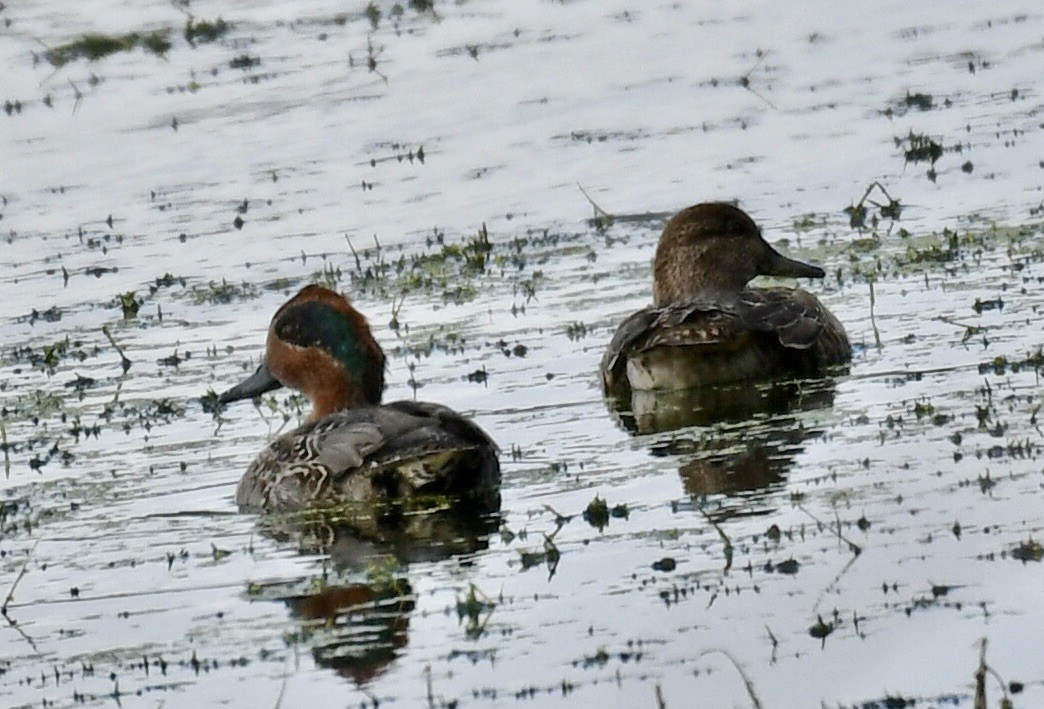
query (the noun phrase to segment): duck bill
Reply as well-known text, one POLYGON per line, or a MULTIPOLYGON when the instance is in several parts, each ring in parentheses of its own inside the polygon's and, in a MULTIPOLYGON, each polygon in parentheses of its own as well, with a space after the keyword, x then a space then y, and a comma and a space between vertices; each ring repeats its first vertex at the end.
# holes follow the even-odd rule
POLYGON ((281 387, 282 385, 271 373, 266 362, 263 360, 255 372, 237 385, 219 395, 218 401, 221 405, 244 399, 257 397, 265 393, 281 387))
POLYGON ((759 275, 764 275, 784 277, 794 277, 823 278, 826 274, 822 268, 793 259, 789 258, 770 248, 769 252, 759 271, 759 275))

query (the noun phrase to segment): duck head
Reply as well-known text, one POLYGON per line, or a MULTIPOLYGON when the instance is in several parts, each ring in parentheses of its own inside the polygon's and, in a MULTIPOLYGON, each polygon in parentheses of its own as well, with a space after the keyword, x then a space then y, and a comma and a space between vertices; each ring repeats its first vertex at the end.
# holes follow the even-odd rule
POLYGON ((218 397, 220 404, 255 397, 284 385, 299 390, 310 399, 313 409, 310 420, 318 420, 338 410, 359 406, 380 404, 383 389, 385 360, 381 348, 373 338, 366 320, 343 295, 319 285, 308 285, 277 310, 268 329, 265 358, 254 374, 218 397))
POLYGON ((701 295, 729 296, 740 292, 757 275, 822 278, 825 274, 821 268, 783 256, 765 241, 753 220, 739 208, 726 203, 702 203, 684 209, 668 221, 659 242, 654 260, 654 300, 657 305, 679 299, 701 295))

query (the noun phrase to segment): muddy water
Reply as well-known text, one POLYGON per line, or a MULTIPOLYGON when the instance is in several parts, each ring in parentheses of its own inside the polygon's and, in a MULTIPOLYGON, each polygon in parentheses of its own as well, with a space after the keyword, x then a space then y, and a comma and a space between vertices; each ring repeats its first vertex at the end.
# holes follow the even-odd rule
MULTIPOLYGON (((804 14, 755 4, 437 2, 434 12, 380 2, 375 23, 358 3, 343 14, 324 3, 104 4, 8 3, 0 12, 1 280, 0 388, 5 452, 0 523, 0 587, 8 621, 0 624, 0 696, 5 704, 308 706, 321 699, 349 705, 525 705, 752 706, 740 668, 764 707, 844 706, 893 699, 971 707, 981 647, 1017 707, 1044 705, 1041 459, 1042 99, 1044 18, 1027 4, 1003 1, 916 7, 808 5, 804 14), (418 396, 470 412, 503 446, 502 516, 476 528, 442 530, 423 543, 303 537, 237 512, 230 497, 236 479, 267 438, 298 420, 300 403, 285 395, 211 416, 198 397, 231 384, 257 361, 269 315, 297 286, 317 279, 343 288, 369 317, 390 358, 388 399, 418 396), (687 424, 608 411, 595 369, 616 322, 649 301, 649 260, 666 214, 703 198, 738 198, 784 251, 823 265, 831 276, 812 287, 846 324, 857 350, 850 373, 798 385, 781 406, 687 424), (120 37, 133 48, 98 59, 53 52, 94 32, 120 37), (484 265, 469 268, 453 255, 486 224, 492 248, 484 265), (862 230, 844 212, 877 180, 869 201, 903 206, 896 220, 869 202, 862 230), (185 40, 187 17, 231 27, 185 40), (617 220, 600 230, 577 183, 617 220), (157 57, 139 38, 168 29, 169 49, 157 57), (597 497, 611 515, 583 514, 597 497)), ((991 707, 1003 696, 993 675, 986 682, 991 707)))

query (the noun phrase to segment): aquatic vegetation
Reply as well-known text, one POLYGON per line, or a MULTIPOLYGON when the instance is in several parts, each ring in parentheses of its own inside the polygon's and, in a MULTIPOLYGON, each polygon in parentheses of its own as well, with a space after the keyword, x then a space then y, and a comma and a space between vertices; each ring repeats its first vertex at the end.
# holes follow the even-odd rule
MULTIPOLYGON (((923 112, 932 110, 935 106, 934 97, 930 94, 918 92, 912 93, 907 91, 903 98, 883 110, 882 114, 890 118, 894 116, 903 116, 913 109, 923 112)), ((948 99, 944 99, 944 107, 949 107, 952 102, 948 99)))
POLYGON ((435 0, 407 0, 404 5, 401 0, 395 0, 387 10, 382 10, 377 0, 370 0, 363 11, 363 15, 373 30, 378 29, 382 18, 386 16, 396 22, 404 18, 406 6, 418 15, 427 14, 433 18, 439 19, 434 10, 435 0))
POLYGON ((934 164, 941 156, 943 152, 943 146, 925 134, 916 134, 911 131, 907 136, 894 138, 896 147, 901 147, 904 151, 904 159, 908 163, 928 162, 934 164))
POLYGON ((481 293, 488 293, 506 278, 515 292, 527 302, 535 297, 544 277, 542 270, 528 270, 527 250, 544 245, 540 237, 517 237, 508 243, 491 241, 488 230, 484 227, 457 243, 447 240, 445 234, 436 228, 426 240, 424 250, 407 256, 400 248, 398 258, 390 257, 388 251, 375 241, 375 246, 358 251, 348 242, 356 268, 344 270, 329 263, 314 277, 330 287, 339 287, 346 277, 349 291, 379 300, 397 301, 416 295, 438 297, 443 303, 459 305, 475 300, 481 293))
POLYGON ((191 301, 197 305, 205 303, 213 305, 222 304, 227 304, 237 301, 254 299, 260 294, 260 290, 255 284, 247 282, 235 283, 223 279, 219 282, 211 281, 204 285, 193 284, 186 292, 191 301))
MULTIPOLYGON (((87 33, 76 39, 56 47, 46 49, 43 53, 44 59, 56 69, 82 58, 94 62, 119 52, 127 52, 140 48, 162 58, 173 46, 170 40, 171 28, 162 28, 149 31, 138 31, 121 34, 87 33)), ((190 17, 186 22, 183 33, 186 42, 191 46, 215 41, 231 30, 231 25, 221 18, 214 21, 201 20, 197 21, 190 17)))
POLYGON ((185 25, 183 33, 185 39, 190 45, 195 46, 199 44, 214 42, 228 32, 233 27, 220 17, 214 21, 209 21, 205 20, 197 21, 190 16, 185 25))
POLYGON ((456 608, 459 621, 466 621, 466 634, 468 638, 474 640, 481 636, 496 607, 495 603, 472 582, 467 593, 463 598, 457 597, 456 608))
POLYGON ((64 360, 69 359, 82 362, 91 357, 97 356, 100 350, 97 346, 91 347, 81 340, 73 340, 67 336, 52 343, 38 347, 25 345, 12 348, 3 360, 9 363, 26 363, 40 370, 49 375, 53 375, 56 369, 64 360))
MULTIPOLYGON (((938 176, 935 165, 945 151, 961 153, 963 147, 960 141, 945 149, 941 141, 938 142, 926 134, 915 133, 911 130, 906 137, 894 137, 895 145, 903 150, 905 164, 924 162, 929 162, 929 168, 926 173, 929 180, 934 183, 938 176)), ((963 172, 969 173, 973 170, 970 162, 966 162, 962 167, 963 172)))
POLYGON ((583 518, 593 527, 601 531, 609 524, 609 509, 607 503, 601 498, 596 495, 583 512, 583 518))
MULTIPOLYGON (((260 65, 261 61, 260 57, 252 57, 247 54, 241 54, 229 60, 228 66, 232 69, 248 69, 260 65)), ((241 228, 243 224, 242 218, 238 216, 235 218, 237 229, 241 228)))
POLYGON ((145 33, 133 32, 122 35, 86 34, 78 39, 56 47, 47 49, 43 55, 46 61, 56 68, 60 68, 73 61, 83 58, 93 62, 118 52, 130 51, 140 47, 158 56, 162 56, 172 48, 168 38, 170 31, 166 28, 145 33))
POLYGON ((945 263, 950 262, 958 258, 960 251, 960 245, 957 233, 944 228, 941 241, 933 241, 925 245, 908 244, 905 259, 907 264, 937 263, 945 263))
POLYGON ((161 398, 139 402, 125 402, 121 400, 116 400, 106 405, 99 415, 99 419, 116 425, 126 433, 139 426, 146 431, 159 424, 166 424, 185 415, 185 404, 181 401, 169 398, 161 398))
MULTIPOLYGON (((792 222, 791 228, 794 232, 799 233, 825 230, 829 223, 829 216, 822 214, 818 214, 810 212, 802 215, 792 222)), ((861 217, 865 222, 865 214, 861 217)))
MULTIPOLYGON (((1009 370, 1013 373, 1017 373, 1023 370, 1032 370, 1038 372, 1044 371, 1044 348, 1039 348, 1034 352, 1022 359, 1013 359, 1000 355, 987 362, 980 363, 977 368, 980 374, 991 372, 997 375, 1005 375, 1009 370)), ((977 305, 972 307, 978 313, 985 309, 982 303, 977 300, 977 305)))
POLYGON ((864 229, 867 225, 867 217, 870 216, 870 227, 875 230, 880 220, 886 219, 892 222, 899 220, 902 212, 902 206, 899 200, 892 197, 881 183, 874 181, 868 187, 860 199, 854 204, 845 208, 841 211, 849 216, 849 225, 854 229, 864 229), (879 203, 869 199, 876 189, 884 196, 886 202, 879 203), (871 213, 866 205, 877 207, 877 213, 871 213))
POLYGON ((52 323, 60 321, 62 317, 62 310, 57 306, 54 306, 42 311, 33 308, 28 316, 23 316, 18 319, 21 322, 27 322, 31 325, 38 321, 52 323))
POLYGON ((135 291, 130 291, 120 294, 116 297, 115 301, 122 311, 123 319, 127 320, 134 319, 137 315, 142 302, 136 296, 135 291))
POLYGON ((437 326, 421 332, 414 331, 414 336, 396 344, 388 350, 392 356, 405 358, 420 359, 430 357, 437 352, 449 355, 459 355, 465 353, 470 341, 455 328, 444 326, 437 326))
POLYGON ((1019 543, 1010 553, 1012 557, 1019 561, 1026 562, 1030 561, 1041 562, 1044 558, 1044 546, 1031 538, 1019 543))

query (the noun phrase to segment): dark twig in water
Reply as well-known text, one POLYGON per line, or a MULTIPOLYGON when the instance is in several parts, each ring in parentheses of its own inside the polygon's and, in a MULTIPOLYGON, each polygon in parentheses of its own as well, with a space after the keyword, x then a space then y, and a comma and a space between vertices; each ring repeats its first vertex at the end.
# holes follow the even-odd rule
MULTIPOLYGON (((50 81, 58 72, 61 68, 62 65, 56 66, 52 63, 53 69, 38 85, 42 87, 42 86, 50 81)), ((44 42, 38 38, 35 37, 32 39, 46 49, 48 53, 54 52, 54 48, 44 42)))
POLYGON ((399 313, 405 302, 406 296, 405 292, 401 294, 401 298, 397 300, 393 297, 392 306, 392 317, 389 323, 389 326, 398 337, 402 338, 399 332, 401 324, 399 320, 399 313))
POLYGON ((273 709, 279 709, 281 708, 287 684, 287 680, 284 676, 281 686, 280 691, 278 695, 275 703, 273 709))
POLYGON ((546 557, 548 569, 548 582, 552 579, 556 571, 561 555, 560 551, 554 543, 553 538, 560 530, 561 526, 550 535, 544 534, 544 553, 546 557))
POLYGON ((12 619, 5 616, 10 626, 14 629, 28 642, 35 652, 39 652, 38 647, 33 639, 12 619))
POLYGON ((862 550, 860 546, 845 538, 841 531, 841 523, 835 508, 836 528, 825 524, 801 505, 797 507, 812 519, 821 527, 832 529, 838 538, 848 546, 853 555, 845 565, 819 595, 813 608, 817 609, 820 603, 827 592, 834 587, 853 565, 860 556, 862 550))
POLYGON ((770 664, 774 664, 776 660, 776 652, 778 648, 779 642, 767 624, 765 626, 766 631, 771 643, 772 647, 772 654, 770 660, 770 664))
POLYGON ((756 53, 758 58, 754 65, 739 80, 739 85, 752 93, 764 102, 771 108, 775 110, 776 106, 769 100, 750 86, 750 76, 761 65, 768 53, 767 51, 763 52, 759 49, 756 53))
POLYGON ((543 508, 555 517, 556 530, 550 535, 553 539, 562 528, 566 524, 570 522, 574 515, 563 515, 556 510, 550 505, 544 504, 543 508))
POLYGON ((75 114, 83 98, 83 94, 81 92, 71 79, 67 81, 74 91, 74 95, 75 99, 73 108, 71 113, 75 114))
POLYGON ((658 709, 666 709, 666 704, 662 694, 662 689, 660 683, 655 686, 655 695, 658 709))
POLYGON ((606 228, 612 224, 614 219, 612 215, 607 212, 598 206, 578 181, 577 186, 593 208, 594 214, 592 222, 597 228, 602 229, 606 228))
POLYGON ((987 709, 987 702, 985 682, 987 673, 995 677, 1001 689, 1003 697, 1000 706, 1005 707, 1012 706, 1011 701, 1008 695, 1007 684, 993 668, 986 663, 986 650, 988 642, 986 638, 980 638, 980 653, 979 664, 974 675, 975 679, 975 691, 973 709, 987 709))
POLYGON ((466 633, 469 639, 476 639, 483 634, 495 608, 496 604, 482 591, 475 584, 471 582, 468 594, 462 600, 457 598, 457 613, 462 618, 468 618, 466 633))
POLYGON ((31 557, 39 541, 37 540, 27 554, 20 571, 11 586, 0 609, 0 613, 7 621, 9 625, 13 628, 28 642, 35 652, 39 652, 35 643, 21 628, 14 619, 8 615, 8 607, 17 586, 27 571, 27 567, 31 557))
POLYGON ((881 340, 875 318, 875 306, 876 302, 874 286, 874 280, 870 277, 868 280, 870 295, 870 317, 875 340, 875 344, 878 350, 880 350, 882 346, 881 340))
POLYGON ((981 333, 991 328, 993 326, 983 325, 971 325, 957 320, 951 317, 941 315, 933 317, 933 319, 965 330, 965 335, 961 342, 965 342, 973 336, 981 333))
MULTIPOLYGON (((388 80, 387 76, 378 69, 378 59, 384 49, 383 46, 375 49, 372 42, 372 34, 367 36, 367 48, 366 65, 369 71, 376 74, 387 84, 388 80)), ((355 61, 353 56, 349 53, 349 68, 355 67, 355 61)))
POLYGON ((837 585, 840 580, 854 564, 859 557, 859 555, 854 555, 849 560, 835 576, 832 580, 822 591, 817 598, 815 603, 813 606, 813 610, 818 610, 823 598, 837 585))
POLYGON ((718 653, 724 655, 731 663, 743 680, 748 695, 751 701, 752 706, 756 709, 762 709, 763 706, 756 692, 752 681, 741 666, 728 650, 720 649, 711 649, 703 652, 698 656, 701 658, 707 655, 718 653))
POLYGON ((874 206, 879 208, 886 207, 892 207, 898 204, 898 201, 893 199, 884 186, 879 181, 874 181, 869 185, 860 202, 867 201, 874 206), (883 194, 890 204, 884 205, 867 199, 871 193, 875 188, 879 189, 883 194))
MULTIPOLYGON (((877 208, 880 216, 890 220, 889 231, 891 230, 891 225, 900 218, 903 207, 900 200, 894 199, 880 182, 874 181, 869 184, 864 193, 857 203, 843 210, 850 218, 850 226, 862 230, 866 225, 867 210, 864 203, 868 203, 877 208), (887 200, 886 204, 878 203, 868 198, 875 189, 879 190, 887 200)), ((876 216, 872 224, 876 227, 876 216)))
POLYGON ((32 554, 36 547, 39 541, 37 540, 27 554, 22 566, 17 576, 11 586, 0 609, 0 614, 7 618, 10 623, 14 624, 8 616, 8 606, 12 598, 17 586, 27 571, 27 567, 32 554))
POLYGON ((361 262, 360 258, 357 252, 352 244, 350 239, 346 233, 345 235, 346 241, 355 261, 357 273, 362 273, 361 262))
POLYGON ((435 705, 434 702, 432 682, 432 673, 430 665, 426 665, 424 671, 426 679, 427 697, 429 709, 434 709, 435 705))
MULTIPOLYGON (((857 556, 862 552, 861 547, 847 539, 841 532, 839 518, 837 518, 837 527, 833 530, 838 538, 847 544, 850 550, 857 556)), ((831 526, 825 524, 809 511, 799 504, 798 508, 821 526, 831 530, 831 526)))
POLYGON ((725 566, 722 573, 726 575, 731 568, 733 560, 733 546, 729 538, 720 527, 704 510, 700 509, 700 511, 709 524, 713 526, 724 543, 724 554, 726 562, 725 566))
POLYGON ((113 397, 111 404, 107 405, 104 411, 115 411, 117 406, 119 403, 119 397, 121 393, 123 381, 121 379, 117 384, 113 397))
POLYGON ((5 475, 6 479, 10 479, 10 472, 11 468, 8 444, 7 434, 5 425, 0 421, 0 440, 2 440, 2 444, 4 456, 5 475))
POLYGON ((983 637, 980 641, 980 655, 978 667, 974 675, 975 679, 975 692, 973 704, 974 709, 987 709, 985 681, 986 677, 987 667, 985 659, 987 640, 983 637))
POLYGON ((120 356, 123 373, 126 373, 129 369, 132 363, 125 355, 121 347, 116 343, 107 326, 103 325, 102 330, 104 334, 120 356))

